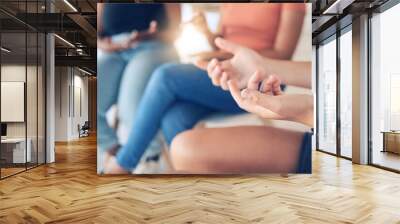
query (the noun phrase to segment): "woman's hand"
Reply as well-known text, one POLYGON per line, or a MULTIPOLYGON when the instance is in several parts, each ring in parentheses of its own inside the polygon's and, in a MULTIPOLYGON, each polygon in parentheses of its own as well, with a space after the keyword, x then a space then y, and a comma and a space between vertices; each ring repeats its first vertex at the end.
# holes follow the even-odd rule
POLYGON ((158 30, 157 26, 158 26, 157 22, 153 20, 153 21, 150 22, 149 27, 147 30, 143 31, 132 31, 130 36, 128 40, 127 40, 129 45, 132 46, 133 46, 142 41, 154 38, 156 35, 158 30))
POLYGON ((228 90, 227 81, 234 79, 238 82, 238 86, 240 89, 244 88, 249 80, 251 75, 258 71, 260 75, 265 79, 268 75, 268 69, 266 65, 263 57, 255 51, 251 49, 241 46, 229 41, 225 40, 221 38, 217 38, 215 41, 216 45, 222 50, 233 54, 234 56, 228 60, 220 61, 214 58, 210 62, 203 60, 198 60, 195 65, 207 71, 209 76, 212 80, 213 84, 217 86, 221 86, 224 90, 228 90))
POLYGON ((109 37, 105 37, 103 38, 98 38, 97 41, 97 47, 102 50, 109 53, 120 51, 130 48, 128 42, 116 43, 112 42, 111 38, 109 37))
POLYGON ((100 38, 98 38, 97 43, 97 47, 100 49, 110 53, 120 51, 122 51, 130 48, 133 47, 141 41, 153 38, 156 35, 157 31, 157 21, 153 21, 149 24, 149 28, 147 30, 138 32, 139 31, 132 31, 131 34, 127 40, 120 42, 114 43, 110 37, 100 38))
POLYGON ((261 85, 260 84, 262 77, 259 72, 256 72, 249 80, 247 88, 241 91, 234 79, 228 82, 228 87, 234 99, 241 108, 247 111, 255 114, 263 118, 267 119, 288 120, 298 122, 313 127, 313 98, 311 95, 303 94, 290 94, 282 95, 280 88, 281 81, 276 76, 272 75, 267 79, 263 81, 261 85))

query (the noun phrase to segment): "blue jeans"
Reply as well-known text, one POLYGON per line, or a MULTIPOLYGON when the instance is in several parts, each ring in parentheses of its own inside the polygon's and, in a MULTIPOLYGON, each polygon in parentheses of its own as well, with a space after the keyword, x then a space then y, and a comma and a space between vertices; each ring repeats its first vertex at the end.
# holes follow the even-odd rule
POLYGON ((120 123, 127 124, 132 124, 131 118, 135 111, 148 80, 155 68, 161 64, 176 58, 175 53, 171 48, 158 41, 147 41, 141 43, 134 48, 119 52, 109 53, 100 52, 98 55, 98 128, 98 135, 97 135, 99 147, 102 151, 106 150, 113 146, 118 144, 118 140, 115 132, 112 128, 108 126, 106 119, 106 112, 112 105, 118 103, 120 123))
POLYGON ((201 70, 190 64, 177 64, 171 63, 165 64, 156 69, 149 81, 133 120, 134 125, 129 135, 128 141, 119 151, 117 155, 117 161, 125 170, 131 170, 135 168, 148 145, 152 140, 160 127, 168 144, 170 144, 173 138, 178 134, 193 127, 198 121, 215 112, 238 113, 244 112, 237 105, 231 96, 229 92, 225 91, 218 87, 213 86, 205 71, 201 70))
POLYGON ((303 138, 299 154, 298 162, 297 167, 295 171, 295 173, 307 174, 311 174, 312 170, 312 133, 308 132, 306 132, 303 137, 303 138))

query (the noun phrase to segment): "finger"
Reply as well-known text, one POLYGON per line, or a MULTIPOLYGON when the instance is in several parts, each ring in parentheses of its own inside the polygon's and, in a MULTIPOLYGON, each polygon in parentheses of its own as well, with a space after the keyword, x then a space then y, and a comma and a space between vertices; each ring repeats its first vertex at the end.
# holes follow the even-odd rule
POLYGON ((208 63, 207 68, 207 73, 210 79, 212 79, 212 75, 214 70, 218 63, 218 61, 216 60, 212 60, 208 63))
MULTIPOLYGON (((230 61, 228 60, 224 60, 226 61, 219 61, 218 65, 220 66, 222 70, 228 74, 228 81, 229 79, 238 78, 236 75, 237 73, 233 67, 232 66, 230 61)), ((238 82, 237 84, 240 86, 238 82)), ((236 81, 238 81, 237 79, 236 81)))
POLYGON ((259 91, 265 94, 272 95, 272 86, 270 82, 269 83, 269 79, 267 79, 262 82, 262 83, 259 91))
POLYGON ((262 92, 269 95, 281 95, 282 93, 280 85, 281 83, 280 79, 276 76, 274 75, 270 75, 267 80, 263 82, 262 86, 261 91, 262 92))
POLYGON ((274 83, 272 90, 273 95, 282 95, 282 91, 280 82, 276 82, 278 83, 274 83))
POLYGON ((228 79, 228 73, 224 72, 223 71, 222 76, 220 80, 220 84, 222 89, 227 91, 228 89, 229 91, 228 83, 227 85, 228 79))
POLYGON ((224 71, 231 71, 233 70, 232 65, 230 61, 231 60, 226 60, 222 61, 219 63, 221 67, 224 71))
POLYGON ((273 77, 272 79, 270 75, 266 80, 263 81, 261 85, 260 92, 261 92, 268 95, 273 95, 272 91, 273 89, 273 81, 274 83, 273 77))
POLYGON ((241 96, 244 101, 248 101, 252 103, 253 104, 257 104, 259 100, 260 97, 258 93, 260 93, 256 90, 252 90, 247 88, 241 91, 241 96))
POLYGON ((256 104, 273 112, 279 114, 282 112, 282 96, 273 96, 265 94, 262 93, 256 90, 254 90, 246 89, 246 91, 242 91, 242 97, 244 100, 248 100, 255 104, 256 104))
POLYGON ((218 60, 217 59, 213 59, 208 63, 207 67, 207 71, 211 79, 211 75, 213 71, 217 65, 218 64, 218 60))
POLYGON ((153 33, 157 31, 157 24, 158 26, 157 21, 154 20, 150 22, 150 25, 148 31, 149 33, 153 33))
POLYGON ((271 79, 273 80, 272 85, 272 91, 273 95, 280 95, 282 94, 281 83, 280 79, 275 75, 271 75, 271 79))
POLYGON ((222 73, 222 71, 220 67, 218 66, 216 66, 212 72, 211 75, 211 77, 213 85, 219 86, 220 84, 220 80, 222 73))
POLYGON ((241 108, 247 111, 258 115, 264 118, 271 119, 281 119, 285 117, 269 109, 269 105, 268 100, 273 99, 273 96, 268 96, 259 92, 260 91, 246 89, 242 91, 238 88, 236 81, 231 80, 227 82, 231 94, 234 99, 239 106, 241 108), (245 98, 241 97, 244 96, 245 98))
MULTIPOLYGON (((253 113, 264 118, 271 119, 279 119, 282 117, 281 116, 261 106, 249 99, 246 99, 242 98, 242 95, 252 94, 252 90, 246 90, 240 91, 238 87, 236 82, 232 80, 228 81, 228 86, 231 94, 234 99, 239 106, 241 108, 251 113, 253 113)), ((258 91, 253 91, 256 92, 258 91)))
POLYGON ((215 39, 215 44, 221 49, 231 53, 235 53, 240 47, 240 46, 232 42, 226 40, 222 38, 219 37, 215 39))
POLYGON ((231 94, 233 98, 240 107, 242 107, 242 101, 241 92, 238 87, 236 81, 232 80, 228 81, 228 87, 231 94))
POLYGON ((195 66, 203 70, 204 70, 208 71, 208 67, 210 63, 207 61, 199 59, 200 60, 197 60, 194 62, 195 66))
POLYGON ((257 70, 250 78, 248 81, 247 88, 251 90, 258 90, 259 88, 259 86, 262 80, 262 78, 259 72, 257 70))

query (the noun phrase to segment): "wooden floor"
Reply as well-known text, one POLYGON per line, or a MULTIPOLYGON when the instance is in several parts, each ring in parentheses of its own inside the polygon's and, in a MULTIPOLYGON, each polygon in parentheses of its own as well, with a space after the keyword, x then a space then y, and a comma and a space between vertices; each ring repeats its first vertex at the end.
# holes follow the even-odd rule
POLYGON ((20 165, 17 167, 13 167, 1 168, 1 178, 4 178, 24 171, 27 169, 31 169, 36 167, 38 165, 36 164, 27 164, 27 167, 24 166, 26 165, 20 165))
POLYGON ((389 152, 382 152, 377 150, 373 152, 373 160, 374 164, 375 164, 391 168, 396 170, 400 170, 400 155, 398 154, 393 153, 389 152))
POLYGON ((133 177, 122 176, 116 177, 100 177, 96 175, 96 145, 95 138, 91 137, 78 142, 57 145, 56 156, 57 160, 55 164, 40 167, 0 181, 0 223, 184 223, 393 223, 400 223, 400 175, 368 166, 353 165, 348 161, 324 154, 315 152, 313 156, 313 175, 292 175, 287 178, 278 176, 181 176, 153 177, 149 176, 133 177))
POLYGON ((25 170, 26 170, 25 167, 23 168, 1 168, 1 173, 2 177, 1 175, 2 178, 5 177, 21 172, 25 170))

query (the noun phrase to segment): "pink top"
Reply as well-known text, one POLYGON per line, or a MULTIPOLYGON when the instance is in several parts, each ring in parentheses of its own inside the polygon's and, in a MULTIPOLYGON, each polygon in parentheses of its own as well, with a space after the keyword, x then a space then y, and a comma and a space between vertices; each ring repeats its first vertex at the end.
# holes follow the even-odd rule
POLYGON ((221 19, 222 30, 222 34, 226 39, 256 50, 262 50, 272 48, 274 45, 280 23, 281 13, 286 10, 291 11, 297 11, 305 13, 305 3, 231 3, 229 4, 222 4, 221 9, 222 21, 221 19))

